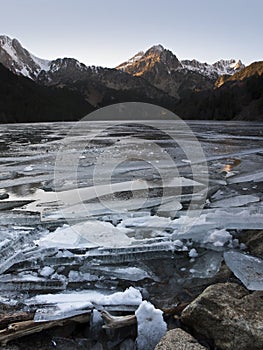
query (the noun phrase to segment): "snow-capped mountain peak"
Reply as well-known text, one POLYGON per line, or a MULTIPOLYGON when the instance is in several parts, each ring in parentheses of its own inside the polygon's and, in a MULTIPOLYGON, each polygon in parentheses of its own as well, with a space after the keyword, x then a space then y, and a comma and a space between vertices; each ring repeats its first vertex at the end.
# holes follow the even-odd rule
POLYGON ((13 39, 3 34, 0 38, 0 59, 1 63, 11 70, 14 73, 23 75, 32 79, 35 79, 42 70, 46 71, 49 69, 50 61, 38 58, 32 54, 24 48, 22 46, 17 39, 13 39))
POLYGON ((230 75, 234 74, 237 71, 243 68, 245 68, 245 65, 240 61, 242 60, 229 59, 231 60, 221 60, 216 62, 212 65, 217 71, 219 76, 220 75, 226 75, 224 74, 230 75))
POLYGON ((192 60, 183 60, 181 61, 183 69, 185 70, 194 71, 204 76, 206 76, 212 79, 216 79, 220 76, 223 75, 231 75, 235 73, 237 71, 245 67, 245 65, 239 60, 232 59, 228 60, 220 60, 212 64, 204 63, 202 63, 194 59, 192 60))

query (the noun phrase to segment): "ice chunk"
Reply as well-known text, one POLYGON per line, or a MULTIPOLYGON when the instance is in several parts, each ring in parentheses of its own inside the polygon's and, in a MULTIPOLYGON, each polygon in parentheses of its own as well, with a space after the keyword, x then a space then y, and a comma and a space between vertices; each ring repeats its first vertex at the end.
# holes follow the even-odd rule
POLYGON ((198 257, 198 253, 195 248, 192 248, 189 252, 188 254, 190 258, 194 258, 198 257))
POLYGON ((96 281, 100 278, 98 276, 90 274, 91 273, 83 273, 78 271, 74 271, 72 269, 69 273, 68 278, 69 282, 79 282, 96 281))
POLYGON ((29 172, 33 170, 33 166, 31 165, 28 166, 23 169, 24 172, 29 172))
POLYGON ((17 263, 24 260, 25 258, 21 250, 15 253, 11 256, 6 258, 3 262, 0 263, 0 274, 1 274, 7 270, 16 263, 17 263))
POLYGON ((40 271, 40 275, 43 277, 48 277, 50 276, 54 273, 54 269, 52 267, 46 266, 40 271))
POLYGON ((140 268, 136 267, 121 267, 113 266, 115 267, 107 266, 101 266, 97 268, 93 266, 92 270, 97 270, 97 272, 100 276, 103 275, 110 275, 111 277, 115 277, 120 279, 132 281, 137 281, 142 280, 146 278, 150 278, 154 279, 155 278, 146 271, 140 268))
POLYGON ((32 202, 31 200, 21 200, 17 201, 1 201, 0 204, 0 210, 8 210, 24 206, 32 202))
POLYGON ((215 207, 221 207, 225 208, 232 207, 238 207, 246 205, 250 203, 260 202, 260 198, 256 196, 252 195, 237 195, 239 196, 235 196, 228 198, 224 199, 213 202, 210 205, 210 207, 214 208, 215 207))
POLYGON ((88 221, 77 224, 71 226, 65 225, 37 241, 40 246, 50 247, 54 246, 61 247, 70 247, 74 248, 83 247, 95 247, 99 245, 101 246, 114 247, 129 245, 134 239, 128 237, 125 233, 129 232, 129 230, 124 228, 116 228, 111 224, 107 222, 95 221, 88 221))
POLYGON ((167 331, 167 326, 163 319, 162 312, 161 310, 157 309, 149 302, 143 301, 135 313, 137 319, 138 327, 138 335, 136 341, 138 350, 153 350, 157 344, 167 331))
POLYGON ((30 305, 45 305, 49 304, 51 307, 39 308, 35 315, 35 321, 48 321, 68 317, 86 312, 94 307, 94 304, 102 306, 111 305, 126 305, 139 306, 142 301, 141 293, 137 289, 130 287, 123 292, 104 293, 93 290, 89 290, 78 292, 67 292, 56 294, 46 294, 38 295, 27 300, 26 303, 30 305))
POLYGON ((224 229, 219 230, 217 229, 208 232, 208 236, 204 239, 204 243, 211 243, 216 247, 220 247, 224 246, 225 243, 233 241, 232 240, 232 236, 229 232, 224 229))
POLYGON ((162 259, 168 258, 173 256, 174 248, 174 244, 170 241, 164 242, 151 242, 151 244, 132 245, 128 247, 122 248, 113 248, 115 249, 107 248, 101 248, 97 250, 92 250, 88 252, 86 256, 92 260, 92 264, 96 265, 105 264, 117 264, 131 262, 137 262, 141 260, 149 260, 156 258, 162 259))
POLYGON ((169 226, 172 222, 171 218, 167 218, 156 216, 143 216, 145 217, 141 217, 129 218, 124 220, 117 226, 120 227, 124 227, 128 228, 133 227, 141 227, 156 228, 160 228, 164 229, 165 227, 169 227, 169 226))
POLYGON ((263 290, 263 260, 259 258, 244 254, 239 252, 234 251, 224 252, 224 258, 226 263, 235 275, 236 277, 240 279, 243 284, 245 285, 247 289, 252 290, 263 290))
POLYGON ((242 174, 234 177, 228 180, 230 181, 227 181, 231 184, 238 183, 248 182, 251 181, 255 182, 259 182, 263 181, 263 172, 261 171, 258 172, 254 171, 252 172, 254 173, 246 174, 242 174))
POLYGON ((15 291, 17 292, 49 290, 64 290, 66 287, 65 281, 61 279, 56 278, 47 280, 46 278, 36 276, 33 274, 28 273, 22 274, 14 275, 7 274, 0 277, 0 288, 1 292, 5 291, 15 291))
POLYGON ((222 259, 222 253, 218 253, 213 251, 207 251, 206 253, 197 258, 195 262, 191 267, 192 268, 188 271, 192 274, 190 278, 210 278, 214 276, 219 270, 221 265, 222 259))

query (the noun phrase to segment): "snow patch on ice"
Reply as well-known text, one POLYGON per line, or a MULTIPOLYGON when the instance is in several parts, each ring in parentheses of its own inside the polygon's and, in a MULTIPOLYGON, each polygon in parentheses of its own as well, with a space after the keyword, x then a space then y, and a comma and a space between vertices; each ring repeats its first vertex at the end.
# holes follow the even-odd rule
POLYGON ((157 309, 149 302, 143 301, 138 308, 135 313, 137 319, 138 325, 138 335, 136 340, 137 344, 137 350, 153 350, 157 344, 167 331, 167 326, 163 319, 163 313, 161 310, 157 309))

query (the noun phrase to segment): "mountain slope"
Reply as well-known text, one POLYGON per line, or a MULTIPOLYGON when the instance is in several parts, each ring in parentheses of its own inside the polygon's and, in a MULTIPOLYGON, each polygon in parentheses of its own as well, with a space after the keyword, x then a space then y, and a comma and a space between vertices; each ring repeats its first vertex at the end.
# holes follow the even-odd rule
POLYGON ((165 91, 170 95, 177 98, 183 97, 193 91, 200 91, 213 88, 215 82, 221 74, 232 74, 240 69, 244 66, 241 61, 229 60, 222 60, 217 62, 212 65, 205 63, 198 62, 197 60, 184 60, 180 62, 176 56, 170 51, 164 48, 160 45, 152 47, 144 53, 140 52, 126 62, 123 63, 116 67, 118 69, 126 72, 134 76, 138 76, 142 77, 158 88, 165 91))
POLYGON ((219 87, 223 85, 225 83, 229 81, 241 81, 245 79, 249 78, 256 75, 261 76, 263 73, 263 61, 258 61, 260 62, 254 62, 248 66, 240 70, 231 76, 223 76, 218 79, 215 84, 215 87, 219 87))
POLYGON ((59 89, 63 88, 74 92, 79 95, 88 103, 95 107, 99 107, 114 103, 120 102, 137 101, 153 103, 172 109, 176 101, 174 98, 170 97, 163 91, 159 90, 144 79, 134 77, 124 72, 112 69, 91 66, 87 66, 72 58, 60 58, 50 61, 46 61, 39 59, 22 47, 22 45, 15 39, 11 39, 5 36, 0 36, 0 61, 10 70, 15 74, 24 75, 30 78, 42 86, 53 87, 59 89))
POLYGON ((0 62, 7 68, 14 73, 22 75, 30 78, 35 79, 41 70, 48 70, 50 62, 36 57, 24 48, 21 45, 18 40, 9 38, 8 36, 3 36, 3 34, 0 38, 0 62))
POLYGON ((52 61, 49 71, 41 71, 36 81, 40 84, 46 86, 65 87, 73 91, 78 91, 83 97, 87 101, 95 107, 99 107, 114 103, 132 101, 151 102, 171 109, 177 100, 169 96, 164 91, 159 90, 144 79, 138 77, 134 77, 130 74, 113 69, 98 67, 87 67, 73 59, 65 58, 52 61))
POLYGON ((170 51, 159 45, 154 46, 145 52, 139 52, 130 59, 114 69, 91 66, 87 66, 72 58, 60 58, 50 61, 43 60, 36 57, 28 51, 15 39, 11 39, 6 36, 0 36, 0 61, 6 68, 0 65, 0 78, 2 82, 0 89, 0 122, 17 122, 71 120, 77 120, 96 108, 116 103, 133 101, 146 102, 159 105, 178 113, 182 118, 199 119, 261 119, 263 114, 263 62, 255 62, 246 68, 240 60, 221 60, 213 64, 202 63, 195 60, 180 60, 170 51))
POLYGON ((263 120, 263 62, 256 62, 238 72, 228 79, 218 88, 197 93, 193 93, 181 99, 175 108, 177 112, 182 118, 191 119, 205 119, 228 120, 234 119, 249 120, 263 120))
POLYGON ((0 89, 0 123, 25 122, 55 121, 64 120, 77 120, 93 110, 92 106, 86 102, 77 94, 64 89, 58 89, 43 87, 38 85, 31 80, 22 76, 17 76, 11 72, 0 63, 0 78, 1 82, 0 89))

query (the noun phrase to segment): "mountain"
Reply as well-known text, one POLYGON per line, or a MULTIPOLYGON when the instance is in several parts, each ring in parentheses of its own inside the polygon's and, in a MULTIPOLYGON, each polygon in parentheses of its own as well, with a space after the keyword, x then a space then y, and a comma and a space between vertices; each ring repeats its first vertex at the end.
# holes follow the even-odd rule
POLYGON ((36 57, 24 48, 21 45, 18 40, 9 38, 8 36, 3 36, 3 34, 0 38, 0 62, 7 68, 14 73, 18 74, 34 79, 36 78, 41 70, 48 70, 50 62, 48 60, 44 60, 36 57))
POLYGON ((13 122, 67 120, 77 120, 96 108, 106 106, 114 103, 135 101, 152 103, 169 109, 184 118, 217 119, 259 119, 263 117, 262 84, 263 62, 256 62, 246 68, 240 60, 221 60, 213 64, 203 63, 196 60, 180 60, 169 50, 160 45, 153 46, 145 52, 140 51, 130 59, 114 69, 92 66, 87 66, 73 58, 59 58, 49 61, 38 58, 24 48, 16 39, 12 39, 6 36, 0 36, 0 64, 0 78, 2 82, 0 89, 0 122, 13 122))
POLYGON ((223 85, 225 83, 229 81, 241 81, 245 79, 249 78, 255 75, 261 76, 263 73, 263 63, 261 62, 255 62, 250 65, 246 67, 243 67, 243 69, 239 70, 232 75, 223 75, 217 79, 216 84, 215 82, 215 87, 219 87, 223 85))
POLYGON ((40 86, 30 79, 26 78, 22 76, 18 76, 0 64, 0 79, 1 83, 0 88, 0 123, 27 122, 58 121, 73 120, 77 120, 93 110, 95 109, 78 94, 65 89, 58 89, 40 86))
POLYGON ((243 68, 244 66, 241 61, 231 60, 220 60, 212 65, 205 63, 198 62, 197 60, 185 60, 179 61, 177 57, 170 51, 159 45, 157 45, 152 47, 144 53, 141 51, 126 62, 123 63, 116 67, 116 69, 126 72, 134 76, 138 76, 142 77, 156 87, 163 90, 173 97, 181 98, 193 91, 200 91, 213 88, 216 80, 223 74, 230 75, 243 68))
POLYGON ((193 92, 179 101, 175 108, 178 114, 185 119, 205 119, 228 120, 234 119, 245 120, 263 120, 263 62, 255 62, 250 65, 240 70, 232 76, 228 76, 219 86, 214 89, 203 91, 197 93, 193 92))
POLYGON ((144 79, 138 77, 134 77, 130 74, 113 69, 92 66, 88 67, 74 59, 70 58, 64 58, 51 61, 50 68, 48 71, 41 71, 36 80, 39 84, 47 86, 65 87, 73 91, 78 91, 83 97, 87 101, 95 107, 100 107, 114 103, 130 101, 137 101, 153 103, 170 108, 175 104, 176 100, 168 95, 163 91, 156 88, 144 79))
POLYGON ((6 36, 0 36, 0 62, 11 71, 16 74, 26 76, 33 80, 38 84, 42 86, 58 88, 63 88, 74 92, 82 96, 83 100, 95 107, 100 107, 114 103, 130 101, 137 101, 153 103, 169 108, 172 108, 176 101, 173 97, 168 96, 165 91, 159 90, 144 79, 134 77, 129 74, 113 69, 91 66, 87 66, 73 58, 60 58, 49 61, 38 58, 28 51, 15 39, 11 39, 6 36))

